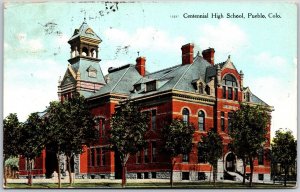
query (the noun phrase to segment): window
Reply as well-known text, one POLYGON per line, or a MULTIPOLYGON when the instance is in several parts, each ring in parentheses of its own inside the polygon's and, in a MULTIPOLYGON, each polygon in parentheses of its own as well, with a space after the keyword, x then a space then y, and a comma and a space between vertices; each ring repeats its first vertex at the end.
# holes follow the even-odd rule
POLYGON ((88 56, 88 49, 85 47, 83 47, 82 50, 82 56, 88 56))
POLYGON ((225 129, 225 123, 224 114, 226 113, 222 112, 221 113, 221 130, 224 131, 225 129))
POLYGON ((182 172, 182 180, 189 180, 189 172, 182 172))
POLYGON ((189 154, 183 154, 182 162, 189 162, 189 154))
POLYGON ((228 99, 232 100, 233 98, 233 92, 232 87, 228 87, 228 99))
POLYGON ((144 163, 148 163, 149 162, 148 149, 145 149, 144 152, 144 163))
POLYGON ((205 115, 203 111, 199 111, 198 116, 198 121, 199 131, 204 131, 205 129, 205 115))
POLYGON ((258 174, 258 180, 264 180, 264 174, 258 174))
POLYGON ((260 165, 264 165, 264 152, 262 148, 260 151, 259 149, 258 156, 258 164, 260 165))
POLYGON ((135 84, 135 89, 136 91, 140 91, 141 89, 141 84, 137 84, 136 86, 135 84))
POLYGON ((235 90, 234 93, 235 94, 234 99, 235 100, 237 101, 238 99, 238 88, 233 89, 235 90))
POLYGON ((210 95, 210 88, 207 84, 205 88, 205 92, 209 95, 210 95))
POLYGON ((137 173, 137 179, 142 179, 141 173, 137 173))
POLYGON ((95 165, 95 149, 93 148, 91 148, 90 153, 91 162, 91 166, 94 167, 95 165))
POLYGON ((153 81, 146 83, 146 90, 147 92, 156 90, 156 81, 153 81))
POLYGON ((189 110, 186 108, 184 108, 182 113, 183 115, 183 121, 185 125, 188 125, 189 123, 189 110))
POLYGON ((141 163, 141 152, 139 150, 137 153, 137 163, 141 163))
POLYGON ((223 99, 226 99, 226 86, 223 86, 223 92, 222 90, 223 99))
POLYGON ((30 162, 28 159, 28 162, 26 157, 25 160, 25 170, 30 170, 30 167, 28 166, 31 166, 31 170, 33 170, 35 167, 35 161, 33 158, 30 162))
POLYGON ((102 137, 106 136, 105 135, 105 119, 104 118, 100 118, 102 119, 101 120, 100 119, 101 123, 100 127, 101 126, 102 137))
POLYGON ((151 175, 154 180, 156 177, 156 172, 151 172, 151 175))
POLYGON ((198 172, 198 180, 205 180, 206 178, 206 176, 204 172, 198 172))
POLYGON ((205 92, 203 91, 204 89, 202 81, 200 84, 199 82, 199 93, 202 94, 205 92))
POLYGON ((151 161, 153 162, 156 162, 156 142, 152 142, 151 144, 152 148, 152 157, 151 155, 152 159, 151 161))
POLYGON ((151 125, 152 130, 156 130, 156 110, 152 110, 151 113, 151 124, 152 126, 151 125))
POLYGON ((234 113, 230 112, 228 114, 228 132, 229 132, 233 131, 230 129, 232 129, 231 124, 231 122, 233 114, 234 113))
POLYGON ((100 166, 101 164, 101 152, 100 148, 97 148, 96 151, 96 166, 100 166))
POLYGON ((233 75, 227 74, 223 79, 223 85, 224 85, 232 87, 236 87, 237 85, 235 77, 233 75))
POLYGON ((248 91, 246 94, 246 102, 250 102, 250 93, 248 91))
POLYGON ((201 144, 201 142, 199 142, 198 145, 198 163, 206 163, 207 162, 205 153, 205 149, 201 144))
POLYGON ((101 166, 104 166, 106 163, 106 154, 105 156, 106 150, 102 148, 101 149, 101 166))
POLYGON ((144 174, 144 179, 149 179, 149 174, 150 173, 146 172, 144 174))

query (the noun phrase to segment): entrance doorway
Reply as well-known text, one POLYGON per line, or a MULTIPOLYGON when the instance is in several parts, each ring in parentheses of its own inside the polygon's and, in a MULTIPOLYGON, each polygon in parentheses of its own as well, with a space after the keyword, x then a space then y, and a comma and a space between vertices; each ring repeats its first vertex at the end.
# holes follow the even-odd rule
POLYGON ((226 170, 231 172, 235 172, 236 170, 236 159, 235 155, 231 152, 226 156, 226 162, 225 160, 226 164, 226 170))
POLYGON ((114 154, 115 160, 115 179, 121 179, 122 177, 122 166, 120 157, 119 153, 115 151, 115 156, 114 154))

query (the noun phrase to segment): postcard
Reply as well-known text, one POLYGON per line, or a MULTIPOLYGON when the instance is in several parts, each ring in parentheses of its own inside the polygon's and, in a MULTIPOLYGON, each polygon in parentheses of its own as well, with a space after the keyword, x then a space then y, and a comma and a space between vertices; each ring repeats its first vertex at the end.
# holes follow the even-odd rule
POLYGON ((3 3, 4 18, 3 39, 3 93, 4 157, 5 163, 3 175, 5 188, 159 188, 243 188, 296 188, 296 166, 297 114, 297 2, 215 1, 140 1, 10 2, 3 3))

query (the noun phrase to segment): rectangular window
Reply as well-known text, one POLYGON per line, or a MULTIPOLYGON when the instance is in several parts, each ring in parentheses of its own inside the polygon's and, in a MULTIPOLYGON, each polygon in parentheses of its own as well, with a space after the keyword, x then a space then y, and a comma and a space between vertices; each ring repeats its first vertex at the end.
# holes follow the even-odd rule
POLYGON ((151 126, 152 130, 156 130, 156 110, 152 110, 151 113, 151 126))
POLYGON ((238 99, 238 88, 235 88, 234 93, 235 94, 234 99, 235 100, 237 101, 238 99))
POLYGON ((223 90, 222 95, 223 95, 223 99, 226 99, 226 86, 223 86, 223 90))
POLYGON ((101 125, 102 137, 106 136, 105 135, 105 119, 103 118, 101 118, 101 125))
POLYGON ((106 163, 106 150, 102 148, 101 151, 101 166, 104 166, 106 163))
POLYGON ((100 166, 101 164, 101 152, 100 148, 97 148, 96 151, 96 166, 100 166))
POLYGON ((182 180, 189 180, 189 172, 182 172, 182 180))
POLYGON ((145 149, 144 152, 144 163, 148 163, 149 162, 148 149, 145 149))
POLYGON ((189 162, 189 154, 183 154, 182 162, 189 162))
POLYGON ((260 165, 264 165, 264 153, 262 148, 260 151, 259 149, 258 160, 258 164, 260 165))
POLYGON ((141 152, 139 150, 137 153, 137 161, 135 162, 140 163, 141 163, 141 152))
POLYGON ((259 180, 263 181, 264 179, 264 174, 258 174, 258 180, 259 180))
POLYGON ((95 150, 93 147, 91 150, 91 166, 94 167, 95 165, 95 150))
POLYGON ((221 130, 224 131, 225 129, 225 123, 224 114, 226 113, 222 112, 221 113, 221 130))
POLYGON ((154 180, 156 177, 156 172, 151 172, 151 176, 154 180))
POLYGON ((202 116, 200 116, 199 115, 198 120, 199 131, 204 131, 204 117, 202 116))
POLYGON ((228 87, 228 99, 231 100, 233 99, 233 92, 232 87, 228 87))
POLYGON ((205 180, 206 178, 206 176, 204 172, 198 172, 198 180, 205 180))
POLYGON ((153 81, 146 83, 146 90, 147 92, 156 90, 156 81, 153 81))
POLYGON ((152 155, 151 158, 152 156, 151 162, 156 162, 156 142, 152 142, 151 144, 152 150, 152 155))

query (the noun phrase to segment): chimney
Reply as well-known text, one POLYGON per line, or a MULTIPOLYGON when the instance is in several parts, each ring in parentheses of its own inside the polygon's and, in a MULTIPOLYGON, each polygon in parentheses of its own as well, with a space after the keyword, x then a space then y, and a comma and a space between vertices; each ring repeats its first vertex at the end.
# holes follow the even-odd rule
POLYGON ((193 54, 194 44, 190 43, 189 43, 185 45, 184 44, 181 48, 182 52, 182 65, 188 64, 192 64, 193 62, 193 54))
POLYGON ((215 51, 214 48, 209 48, 207 49, 203 51, 202 50, 202 55, 204 59, 210 63, 212 65, 214 65, 214 55, 215 51))
POLYGON ((138 57, 136 60, 136 65, 135 67, 141 76, 145 76, 145 66, 146 58, 144 57, 138 57))

